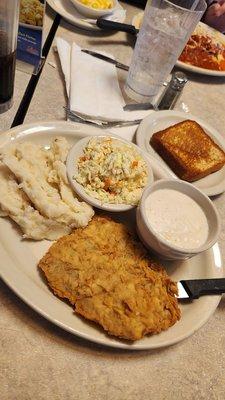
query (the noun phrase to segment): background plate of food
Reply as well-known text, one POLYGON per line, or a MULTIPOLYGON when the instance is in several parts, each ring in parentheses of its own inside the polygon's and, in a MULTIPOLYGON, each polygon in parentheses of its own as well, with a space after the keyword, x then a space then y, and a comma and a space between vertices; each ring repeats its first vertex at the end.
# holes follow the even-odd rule
MULTIPOLYGON (((216 309, 221 296, 205 296, 188 304, 177 304, 174 293, 175 287, 172 280, 218 277, 223 277, 223 269, 218 245, 188 260, 162 263, 158 261, 161 266, 149 260, 149 255, 135 236, 134 230, 135 216, 134 210, 114 216, 110 220, 110 214, 93 216, 93 210, 89 205, 82 203, 72 195, 65 176, 65 160, 70 146, 85 136, 103 134, 101 129, 63 122, 37 122, 39 123, 20 126, 2 134, 0 139, 1 161, 0 175, 1 185, 0 251, 1 263, 0 269, 1 277, 10 288, 27 304, 51 322, 71 333, 85 339, 103 345, 131 350, 153 349, 173 344, 188 337, 203 325, 216 309), (136 327, 136 323, 140 318, 145 320, 146 305, 151 299, 150 306, 156 307, 158 316, 151 327, 151 332, 160 333, 144 336, 136 327), (112 304, 120 298, 111 289, 111 285, 119 290, 121 284, 124 289, 123 300, 119 307, 112 308, 112 304), (138 303, 143 313, 135 313, 132 326, 128 323, 131 311, 138 303), (108 293, 105 303, 106 315, 98 300, 101 293, 108 293), (100 321, 103 314, 107 316, 101 324, 111 333, 110 337, 99 325, 88 320, 100 321), (114 285, 117 278, 117 260, 120 266, 120 285, 114 285), (121 340, 114 336, 133 337, 141 340, 121 340), (75 267, 79 265, 80 271, 72 271, 71 256, 75 267), (66 301, 62 301, 59 297, 69 300, 76 307, 76 311, 66 301), (149 274, 150 284, 145 287, 143 283, 149 274), (86 271, 81 270, 85 262, 88 267, 86 271), (103 267, 98 270, 99 259, 103 267), (97 291, 95 297, 90 290, 97 291), (131 295, 137 289, 137 296, 131 295), (49 240, 41 240, 44 235, 49 240), (163 303, 167 304, 165 308, 161 308, 163 303), (162 265, 167 269, 168 277, 162 265), (58 239, 51 247, 52 241, 58 239), (74 291, 70 291, 72 283, 74 291), (150 300, 148 294, 151 287, 150 300), (159 285, 154 287, 154 281, 159 285), (136 280, 134 285, 132 279, 136 280)), ((147 311, 146 321, 152 325, 152 321, 147 311)), ((158 177, 166 175, 164 169, 158 177)))
POLYGON ((27 28, 38 30, 41 30, 43 25, 44 13, 45 5, 44 7, 43 1, 39 0, 21 0, 20 5, 20 12, 19 16, 20 26, 27 28))
POLYGON ((225 76, 225 38, 223 34, 203 23, 199 22, 195 30, 184 49, 177 62, 176 65, 192 72, 208 75, 219 76, 225 76))
MULTIPOLYGON (((52 9, 59 14, 69 22, 74 25, 84 29, 90 30, 94 30, 99 31, 99 29, 96 25, 96 19, 91 19, 86 16, 79 13, 71 1, 72 0, 47 0, 47 2, 52 9)), ((115 12, 104 17, 105 19, 109 19, 113 21, 119 22, 123 23, 127 14, 119 2, 115 12)))
MULTIPOLYGON (((175 65, 190 72, 221 77, 225 77, 225 38, 223 34, 203 23, 199 22, 196 28, 175 65)), ((139 12, 133 19, 132 24, 139 30, 143 19, 143 12, 139 12)))

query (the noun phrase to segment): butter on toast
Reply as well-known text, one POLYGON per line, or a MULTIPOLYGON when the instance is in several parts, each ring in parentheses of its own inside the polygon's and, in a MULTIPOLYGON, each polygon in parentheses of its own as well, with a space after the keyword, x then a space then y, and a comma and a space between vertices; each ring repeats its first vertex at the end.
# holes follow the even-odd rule
POLYGON ((197 122, 190 120, 186 120, 155 133, 149 142, 154 149, 163 159, 178 177, 186 181, 193 182, 221 169, 225 163, 225 153, 205 132, 197 122))

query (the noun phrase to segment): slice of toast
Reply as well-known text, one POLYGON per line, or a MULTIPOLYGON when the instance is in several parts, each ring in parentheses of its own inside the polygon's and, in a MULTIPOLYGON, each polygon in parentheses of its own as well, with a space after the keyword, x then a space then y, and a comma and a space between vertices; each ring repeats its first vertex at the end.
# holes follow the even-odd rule
POLYGON ((221 169, 225 163, 225 153, 205 132, 197 122, 190 120, 185 120, 156 133, 151 137, 150 144, 154 149, 163 159, 178 177, 186 181, 193 182, 221 169))

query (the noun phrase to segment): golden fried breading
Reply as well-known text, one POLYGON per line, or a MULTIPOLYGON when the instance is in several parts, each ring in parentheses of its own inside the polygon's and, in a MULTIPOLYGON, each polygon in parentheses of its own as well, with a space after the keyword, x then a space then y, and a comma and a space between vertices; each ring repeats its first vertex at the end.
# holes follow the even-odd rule
POLYGON ((164 269, 149 258, 147 251, 136 237, 122 224, 105 217, 94 217, 86 228, 79 228, 71 234, 60 239, 53 245, 39 263, 39 267, 43 270, 50 286, 56 295, 69 300, 75 307, 75 311, 86 318, 100 324, 109 334, 130 340, 137 340, 149 333, 157 333, 170 327, 180 318, 180 312, 176 298, 177 288, 175 283, 171 281, 164 269))

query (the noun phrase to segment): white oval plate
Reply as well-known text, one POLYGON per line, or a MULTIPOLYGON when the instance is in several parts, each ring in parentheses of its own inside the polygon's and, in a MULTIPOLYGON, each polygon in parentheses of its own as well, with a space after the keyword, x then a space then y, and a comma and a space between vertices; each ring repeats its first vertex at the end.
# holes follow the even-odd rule
MULTIPOLYGON (((92 197, 93 196, 87 194, 83 186, 77 182, 74 178, 78 173, 78 168, 77 163, 79 158, 84 154, 83 151, 85 147, 88 143, 91 137, 85 137, 74 145, 70 150, 67 159, 67 174, 69 181, 71 185, 74 189, 78 196, 88 203, 95 207, 106 211, 115 212, 124 212, 132 209, 136 207, 135 205, 126 204, 122 203, 123 204, 104 203, 96 198, 92 197)), ((148 171, 148 182, 146 186, 152 184, 154 180, 152 167, 151 162, 148 156, 148 153, 140 149, 137 145, 127 141, 126 139, 118 138, 122 143, 128 144, 133 146, 138 152, 142 156, 146 163, 148 171)), ((112 138, 117 138, 117 136, 107 134, 112 138)), ((103 138, 106 136, 101 134, 100 136, 103 138)))
MULTIPOLYGON (((66 20, 70 23, 78 27, 88 30, 96 31, 100 31, 96 24, 96 20, 92 20, 79 13, 75 7, 70 0, 47 0, 47 2, 52 9, 59 14, 66 20)), ((123 23, 125 19, 125 13, 120 15, 122 17, 118 17, 115 13, 115 16, 113 13, 104 18, 114 21, 123 23)), ((123 10, 123 8, 118 2, 118 6, 117 10, 123 10)))
MULTIPOLYGON (((191 335, 205 323, 215 310, 221 296, 206 296, 189 304, 181 305, 182 315, 181 320, 168 330, 157 335, 147 337, 132 344, 112 338, 96 325, 89 322, 75 315, 72 308, 52 294, 37 268, 37 263, 51 245, 47 240, 38 242, 22 240, 18 230, 8 219, 0 218, 0 274, 5 283, 25 302, 37 312, 56 325, 73 334, 83 338, 103 345, 131 350, 140 350, 158 348, 176 343, 191 335)), ((71 144, 83 137, 98 134, 99 128, 63 122, 39 122, 35 124, 22 125, 0 135, 0 147, 8 144, 12 141, 23 141, 27 140, 47 146, 56 135, 64 135, 71 144)), ((213 277, 218 278, 223 276, 219 247, 216 243, 213 248, 189 260, 181 262, 171 262, 166 265, 169 275, 176 280, 195 278, 208 278, 213 277)), ((120 220, 126 223, 130 222, 132 217, 135 221, 133 210, 128 213, 122 213, 120 220)))
MULTIPOLYGON (((190 119, 195 121, 200 124, 207 134, 225 151, 225 140, 219 133, 219 132, 199 118, 194 116, 190 114, 185 113, 176 111, 169 110, 167 111, 158 111, 151 114, 142 121, 138 128, 136 135, 136 141, 139 146, 153 156, 158 159, 163 166, 172 172, 170 168, 160 156, 156 152, 151 146, 149 142, 152 135, 156 132, 164 129, 168 127, 184 120, 190 119)), ((203 191, 206 195, 211 196, 217 195, 223 193, 225 190, 225 165, 222 169, 214 173, 197 181, 193 182, 193 185, 203 191)), ((176 175, 173 173, 174 177, 176 175)))
POLYGON ((195 73, 211 76, 221 77, 225 77, 225 71, 219 71, 202 68, 191 65, 178 60, 176 63, 176 66, 180 68, 190 72, 195 73))
MULTIPOLYGON (((194 73, 219 77, 225 77, 225 71, 209 70, 211 69, 202 68, 189 64, 180 61, 178 59, 175 65, 180 68, 188 71, 194 73)), ((208 36, 213 37, 220 43, 224 44, 225 46, 225 38, 223 34, 219 32, 205 24, 201 22, 199 22, 196 28, 196 32, 197 32, 208 35, 208 36)), ((144 12, 140 12, 134 16, 132 20, 132 25, 134 25, 136 29, 140 29, 140 26, 143 18, 144 12)))

